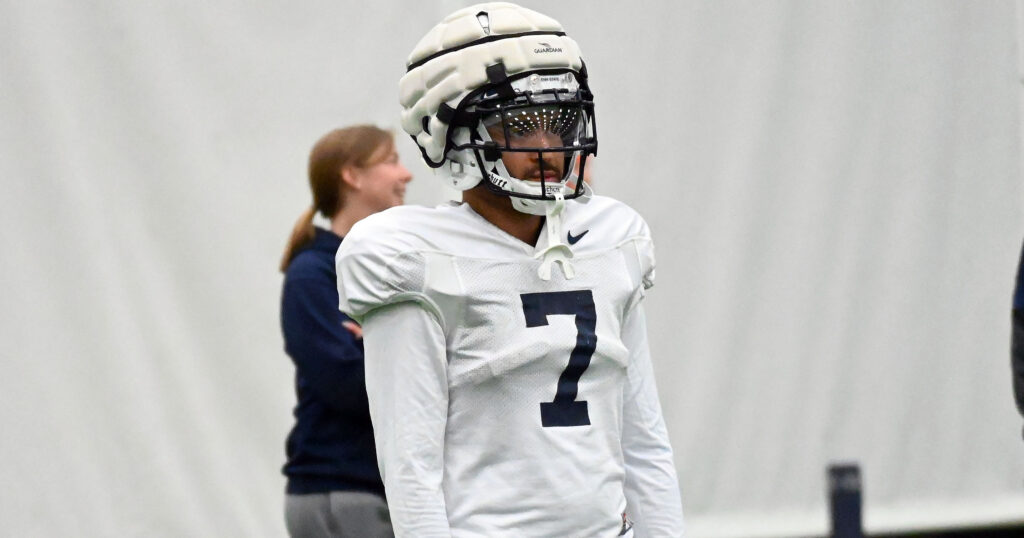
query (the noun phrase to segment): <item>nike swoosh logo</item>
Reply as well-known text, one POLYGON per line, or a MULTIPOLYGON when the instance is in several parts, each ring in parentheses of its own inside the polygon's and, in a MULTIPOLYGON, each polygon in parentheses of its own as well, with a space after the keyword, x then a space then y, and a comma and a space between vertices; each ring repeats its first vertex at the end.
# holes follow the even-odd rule
POLYGON ((587 234, 590 230, 586 230, 580 234, 574 237, 570 230, 567 233, 567 240, 570 245, 574 245, 587 234))

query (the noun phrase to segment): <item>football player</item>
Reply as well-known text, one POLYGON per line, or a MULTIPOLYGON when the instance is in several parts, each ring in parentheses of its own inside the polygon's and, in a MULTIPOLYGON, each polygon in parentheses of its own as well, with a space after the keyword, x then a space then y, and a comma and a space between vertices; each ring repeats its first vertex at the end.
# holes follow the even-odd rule
POLYGON ((428 32, 411 53, 400 86, 403 127, 417 143, 427 164, 463 195, 463 201, 436 208, 397 207, 367 218, 354 226, 336 256, 341 309, 363 325, 366 359, 366 380, 379 464, 397 537, 675 537, 683 535, 681 500, 672 453, 660 407, 648 348, 642 299, 654 282, 654 254, 647 224, 623 203, 597 195, 572 171, 579 156, 582 168, 598 149, 593 100, 579 48, 554 19, 509 3, 487 3, 456 11, 428 32))

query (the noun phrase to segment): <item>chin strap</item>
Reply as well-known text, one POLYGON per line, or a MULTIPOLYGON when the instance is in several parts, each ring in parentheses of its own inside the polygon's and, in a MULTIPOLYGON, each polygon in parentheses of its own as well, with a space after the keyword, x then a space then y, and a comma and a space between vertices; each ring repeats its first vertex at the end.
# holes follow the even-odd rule
POLYGON ((573 254, 569 246, 564 243, 562 237, 562 214, 566 203, 562 192, 555 192, 555 201, 546 203, 545 208, 548 245, 543 251, 537 253, 534 257, 541 260, 541 264, 538 270, 538 275, 543 281, 551 280, 551 266, 557 262, 561 267, 566 280, 574 278, 575 273, 571 260, 573 254))

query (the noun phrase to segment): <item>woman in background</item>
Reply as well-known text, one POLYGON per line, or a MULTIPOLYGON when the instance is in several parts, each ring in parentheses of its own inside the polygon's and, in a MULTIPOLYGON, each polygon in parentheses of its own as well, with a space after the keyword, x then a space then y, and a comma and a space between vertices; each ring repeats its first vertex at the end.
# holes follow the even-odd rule
POLYGON ((285 273, 281 309, 281 321, 286 351, 296 366, 297 405, 294 410, 296 422, 286 442, 287 462, 282 471, 288 477, 285 514, 288 531, 292 537, 389 537, 393 535, 377 461, 365 387, 363 346, 359 326, 340 312, 334 260, 337 249, 353 224, 369 215, 403 203, 406 184, 412 179, 410 172, 399 162, 391 133, 373 126, 361 125, 330 131, 314 145, 309 159, 308 172, 313 202, 298 220, 279 267, 285 273), (313 216, 318 212, 330 221, 330 230, 313 226, 313 216))

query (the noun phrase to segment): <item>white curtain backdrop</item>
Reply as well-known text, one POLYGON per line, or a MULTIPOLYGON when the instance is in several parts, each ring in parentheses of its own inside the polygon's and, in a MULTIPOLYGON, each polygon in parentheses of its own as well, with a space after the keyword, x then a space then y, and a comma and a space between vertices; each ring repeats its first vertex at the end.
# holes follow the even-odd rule
MULTIPOLYGON (((649 297, 649 330, 692 537, 797 536, 826 533, 825 466, 834 461, 859 461, 865 477, 865 520, 869 532, 1024 521, 1024 442, 1011 395, 1008 350, 1010 297, 1021 238, 1020 6, 1011 1, 673 1, 524 1, 559 20, 582 46, 596 93, 600 148, 594 171, 597 191, 620 198, 648 217, 659 250, 658 283, 649 297)), ((447 196, 398 126, 397 83, 408 51, 441 16, 470 2, 262 1, 89 2, 0 0, 0 350, 1 354, 0 534, 15 536, 283 536, 284 438, 291 424, 293 368, 284 354, 278 325, 279 256, 293 222, 310 201, 304 174, 307 151, 319 136, 335 126, 368 121, 396 130, 403 160, 415 174, 407 201, 431 206, 447 196)))

